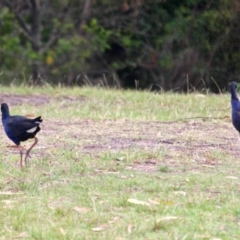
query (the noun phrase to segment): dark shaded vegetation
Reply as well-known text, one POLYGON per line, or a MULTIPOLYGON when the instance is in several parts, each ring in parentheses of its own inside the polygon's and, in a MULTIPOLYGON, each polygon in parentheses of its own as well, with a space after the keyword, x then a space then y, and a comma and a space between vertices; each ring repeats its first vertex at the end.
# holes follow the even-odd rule
POLYGON ((228 82, 232 79, 238 80, 240 65, 239 33, 240 29, 240 2, 236 0, 181 0, 164 1, 160 0, 115 0, 111 1, 77 0, 52 1, 30 0, 19 1, 2 0, 0 4, 0 78, 1 84, 18 83, 41 84, 46 82, 52 84, 77 85, 90 84, 129 88, 134 88, 137 81, 140 88, 150 88, 155 85, 159 89, 179 91, 206 90, 217 92, 227 88, 228 82))

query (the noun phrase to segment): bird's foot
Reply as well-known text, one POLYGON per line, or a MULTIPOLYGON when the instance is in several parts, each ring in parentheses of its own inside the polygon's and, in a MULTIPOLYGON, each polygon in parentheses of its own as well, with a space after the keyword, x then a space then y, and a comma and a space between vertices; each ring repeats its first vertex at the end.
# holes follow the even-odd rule
POLYGON ((31 158, 30 151, 26 151, 25 160, 24 160, 26 168, 28 165, 28 159, 31 158))

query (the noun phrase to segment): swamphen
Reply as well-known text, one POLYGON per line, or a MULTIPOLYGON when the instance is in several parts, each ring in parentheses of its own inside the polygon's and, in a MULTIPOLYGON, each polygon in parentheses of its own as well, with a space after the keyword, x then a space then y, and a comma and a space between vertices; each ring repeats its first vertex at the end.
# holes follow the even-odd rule
POLYGON ((237 94, 237 83, 235 82, 231 82, 230 85, 231 97, 232 113, 232 121, 233 125, 240 134, 240 103, 237 94))
POLYGON ((38 117, 34 119, 30 119, 23 116, 11 116, 9 112, 9 108, 7 104, 2 102, 1 106, 2 118, 2 122, 5 132, 9 139, 13 141, 17 146, 20 150, 20 168, 22 168, 23 147, 20 146, 20 142, 25 141, 31 138, 34 138, 34 142, 30 148, 26 151, 25 162, 25 166, 27 166, 27 161, 29 157, 30 152, 35 145, 37 144, 38 140, 35 136, 40 130, 39 126, 42 121, 41 116, 38 117))

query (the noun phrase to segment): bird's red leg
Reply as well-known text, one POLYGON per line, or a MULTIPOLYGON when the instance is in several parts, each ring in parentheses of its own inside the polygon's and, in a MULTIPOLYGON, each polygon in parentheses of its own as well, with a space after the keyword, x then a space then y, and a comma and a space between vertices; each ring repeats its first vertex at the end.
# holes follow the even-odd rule
POLYGON ((25 149, 25 148, 19 145, 15 145, 13 146, 9 146, 7 147, 19 149, 20 153, 20 167, 22 170, 23 164, 22 166, 23 152, 25 149))
POLYGON ((22 167, 22 162, 23 154, 22 149, 20 149, 20 167, 22 170, 23 165, 22 167))
POLYGON ((25 148, 19 145, 20 146, 16 146, 19 148, 20 152, 20 169, 24 168, 23 167, 23 163, 22 165, 23 160, 22 162, 23 158, 23 152, 25 149, 25 148))
POLYGON ((35 140, 31 147, 26 151, 25 162, 25 166, 29 165, 28 164, 28 162, 27 161, 30 156, 30 154, 29 156, 30 152, 34 146, 38 143, 38 140, 35 136, 34 139, 35 140))

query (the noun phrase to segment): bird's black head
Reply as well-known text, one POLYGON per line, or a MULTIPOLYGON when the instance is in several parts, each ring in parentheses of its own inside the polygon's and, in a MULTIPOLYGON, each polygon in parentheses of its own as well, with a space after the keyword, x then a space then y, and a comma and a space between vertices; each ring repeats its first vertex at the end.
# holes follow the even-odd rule
POLYGON ((8 116, 9 114, 9 109, 7 104, 6 103, 2 103, 1 106, 2 117, 3 116, 8 116))
POLYGON ((234 82, 229 83, 231 84, 229 85, 231 90, 237 90, 238 85, 237 84, 237 83, 233 81, 234 82))

